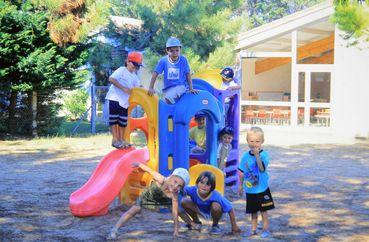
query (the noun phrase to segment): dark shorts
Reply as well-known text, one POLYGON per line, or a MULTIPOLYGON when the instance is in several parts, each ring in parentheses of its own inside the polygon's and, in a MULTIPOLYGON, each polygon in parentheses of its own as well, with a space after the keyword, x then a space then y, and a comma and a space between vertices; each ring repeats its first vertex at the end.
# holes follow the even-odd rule
POLYGON ((127 125, 128 110, 124 108, 119 105, 119 102, 115 101, 109 100, 109 124, 110 126, 114 125, 118 125, 121 127, 126 127, 127 125))
POLYGON ((269 189, 268 187, 265 191, 257 194, 246 193, 246 213, 254 213, 260 211, 265 211, 270 210, 275 208, 273 199, 269 189))

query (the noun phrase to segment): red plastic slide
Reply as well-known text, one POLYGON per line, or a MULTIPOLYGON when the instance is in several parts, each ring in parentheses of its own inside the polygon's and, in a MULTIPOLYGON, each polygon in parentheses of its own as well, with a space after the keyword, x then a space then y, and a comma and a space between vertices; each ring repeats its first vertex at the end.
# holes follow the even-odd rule
POLYGON ((129 149, 119 150, 115 150, 106 155, 98 165, 89 179, 81 188, 71 194, 69 201, 71 213, 75 216, 83 217, 86 216, 97 216, 107 214, 109 205, 118 194, 125 183, 129 174, 133 171, 132 164, 134 162, 146 163, 149 159, 149 152, 147 148, 141 149, 136 149, 133 147, 129 149))

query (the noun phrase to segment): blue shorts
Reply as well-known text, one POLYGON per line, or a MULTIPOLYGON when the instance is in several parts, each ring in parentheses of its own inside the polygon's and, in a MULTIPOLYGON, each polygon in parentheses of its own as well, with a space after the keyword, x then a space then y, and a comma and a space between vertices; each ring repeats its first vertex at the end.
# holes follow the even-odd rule
POLYGON ((118 125, 121 127, 125 127, 127 126, 128 110, 128 109, 121 107, 117 101, 109 100, 109 124, 110 126, 114 125, 118 125))

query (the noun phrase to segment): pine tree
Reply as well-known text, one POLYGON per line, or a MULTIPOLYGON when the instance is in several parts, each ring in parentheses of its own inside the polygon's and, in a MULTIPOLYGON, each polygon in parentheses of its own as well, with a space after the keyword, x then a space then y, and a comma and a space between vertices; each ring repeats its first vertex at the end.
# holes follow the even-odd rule
POLYGON ((48 30, 49 30, 51 39, 60 46, 64 46, 69 43, 77 43, 86 40, 90 32, 108 23, 110 11, 110 5, 109 1, 99 0, 32 0, 33 3, 40 8, 47 11, 48 23, 48 30))
POLYGON ((52 132, 52 128, 57 126, 52 122, 56 120, 56 115, 58 108, 54 101, 57 95, 57 91, 66 88, 70 89, 74 88, 86 79, 85 73, 76 69, 86 63, 88 55, 87 48, 89 46, 78 44, 72 44, 62 48, 56 45, 50 38, 47 29, 47 18, 45 13, 36 9, 29 3, 13 5, 7 1, 0 0, 0 81, 1 102, 5 104, 1 113, 3 120, 7 120, 7 124, 0 125, 9 132, 17 132, 31 134, 44 134, 52 132))

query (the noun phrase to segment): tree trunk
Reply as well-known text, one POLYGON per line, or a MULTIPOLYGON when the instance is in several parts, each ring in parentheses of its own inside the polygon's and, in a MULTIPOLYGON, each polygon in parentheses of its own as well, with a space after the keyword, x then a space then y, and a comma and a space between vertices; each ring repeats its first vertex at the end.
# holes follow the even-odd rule
POLYGON ((30 91, 29 94, 29 100, 30 100, 29 104, 31 116, 32 117, 31 122, 31 133, 34 138, 38 137, 37 128, 37 92, 35 91, 30 91))
POLYGON ((17 102, 17 98, 18 92, 12 89, 10 99, 10 104, 8 108, 8 114, 9 112, 8 119, 8 131, 10 134, 14 134, 15 132, 15 124, 16 124, 15 120, 16 106, 17 102))

